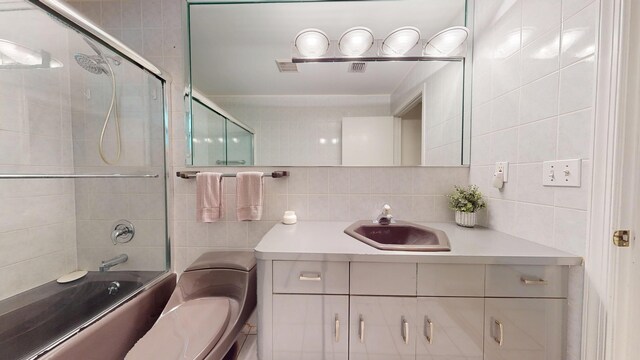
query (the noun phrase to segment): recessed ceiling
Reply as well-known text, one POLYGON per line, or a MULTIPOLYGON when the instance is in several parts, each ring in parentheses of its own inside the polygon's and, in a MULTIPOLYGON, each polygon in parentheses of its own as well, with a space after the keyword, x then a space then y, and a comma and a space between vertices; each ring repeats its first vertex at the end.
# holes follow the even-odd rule
MULTIPOLYGON (((206 95, 305 95, 338 94, 363 95, 392 93, 416 63, 408 62, 369 62, 364 73, 348 72, 351 63, 315 63, 298 64, 298 73, 280 73, 275 60, 292 59, 292 42, 296 34, 305 28, 319 28, 333 40, 337 40, 344 31, 357 25, 370 28, 377 39, 382 39, 390 32, 402 26, 414 26, 420 29, 423 39, 427 39, 443 29, 454 25, 465 25, 465 0, 401 0, 397 1, 350 1, 238 4, 190 4, 190 29, 193 85, 206 95)), ((436 64, 423 62, 418 66, 431 66, 436 64)))

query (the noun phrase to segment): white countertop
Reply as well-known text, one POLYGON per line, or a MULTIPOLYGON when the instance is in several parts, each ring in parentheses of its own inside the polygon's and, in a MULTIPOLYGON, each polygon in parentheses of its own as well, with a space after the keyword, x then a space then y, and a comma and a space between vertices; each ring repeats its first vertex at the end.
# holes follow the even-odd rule
POLYGON ((292 225, 276 224, 262 239, 255 249, 257 260, 298 260, 321 261, 359 261, 433 263, 498 264, 531 265, 582 265, 582 258, 578 256, 489 229, 478 227, 471 229, 463 228, 451 223, 419 223, 424 225, 445 231, 450 240, 451 251, 443 252, 386 251, 377 249, 347 235, 343 231, 353 222, 323 222, 302 221, 292 225))

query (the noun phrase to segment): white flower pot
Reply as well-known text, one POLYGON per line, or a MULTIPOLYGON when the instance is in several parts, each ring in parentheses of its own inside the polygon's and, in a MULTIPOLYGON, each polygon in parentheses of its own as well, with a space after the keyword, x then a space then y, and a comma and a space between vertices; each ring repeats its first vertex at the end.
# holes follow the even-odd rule
POLYGON ((471 213, 467 212, 456 211, 455 216, 455 220, 456 224, 457 224, 464 227, 468 227, 473 228, 476 224, 476 212, 471 213))

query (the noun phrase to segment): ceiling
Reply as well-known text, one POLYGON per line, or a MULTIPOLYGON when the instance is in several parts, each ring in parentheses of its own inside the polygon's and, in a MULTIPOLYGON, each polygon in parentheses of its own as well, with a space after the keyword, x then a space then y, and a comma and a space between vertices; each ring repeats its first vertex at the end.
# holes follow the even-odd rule
MULTIPOLYGON (((348 63, 330 63, 298 64, 299 73, 280 73, 274 60, 291 59, 293 39, 298 32, 307 28, 317 28, 323 30, 333 40, 337 40, 344 31, 351 27, 362 26, 370 28, 377 39, 381 39, 394 29, 408 25, 418 27, 421 31, 423 39, 427 39, 442 29, 456 25, 464 25, 465 0, 388 0, 384 1, 350 1, 238 4, 191 4, 190 9, 190 27, 193 85, 206 95, 304 95, 337 94, 363 95, 392 93, 416 63, 408 62, 369 62, 365 73, 347 73, 348 63)), ((433 66, 428 62, 423 62, 418 66, 433 66)))

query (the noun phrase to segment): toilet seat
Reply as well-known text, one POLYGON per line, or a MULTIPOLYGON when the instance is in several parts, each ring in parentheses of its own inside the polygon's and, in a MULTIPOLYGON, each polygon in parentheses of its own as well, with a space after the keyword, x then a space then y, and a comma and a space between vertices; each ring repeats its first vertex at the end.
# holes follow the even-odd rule
POLYGON ((148 333, 140 339, 129 352, 125 359, 133 360, 160 359, 200 359, 207 355, 220 339, 225 331, 230 320, 231 306, 229 299, 220 297, 212 298, 208 297, 186 301, 162 315, 148 333))

